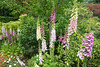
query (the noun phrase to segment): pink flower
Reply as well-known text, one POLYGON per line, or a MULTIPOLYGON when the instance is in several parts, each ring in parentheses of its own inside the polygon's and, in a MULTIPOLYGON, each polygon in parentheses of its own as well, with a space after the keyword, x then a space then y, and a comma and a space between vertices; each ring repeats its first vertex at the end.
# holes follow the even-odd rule
POLYGON ((73 16, 72 17, 70 20, 70 23, 68 29, 68 36, 72 35, 75 31, 76 34, 77 27, 77 23, 78 17, 77 12, 76 10, 76 14, 73 16))
MULTIPOLYGON (((78 52, 82 52, 84 56, 89 57, 91 57, 92 50, 93 40, 94 37, 92 32, 85 36, 85 39, 82 40, 85 41, 81 44, 85 46, 85 48, 80 48, 82 49, 78 52), (88 53, 87 54, 87 52, 88 52, 88 53)), ((80 55, 80 59, 83 59, 85 57, 81 56, 80 55)))
POLYGON ((55 12, 54 10, 51 14, 50 18, 51 17, 50 19, 52 20, 50 20, 51 24, 51 31, 50 42, 50 46, 48 47, 53 48, 53 44, 56 40, 56 36, 55 23, 55 12))
POLYGON ((61 34, 59 37, 59 38, 58 42, 59 40, 61 43, 63 38, 61 34))
POLYGON ((50 42, 50 48, 54 47, 53 46, 53 44, 56 40, 56 35, 55 24, 52 25, 54 25, 51 31, 50 42))
POLYGON ((56 11, 52 12, 50 18, 51 16, 51 18, 50 22, 53 23, 55 23, 55 12, 56 11))
POLYGON ((87 31, 87 29, 84 30, 87 31))
POLYGON ((43 59, 42 56, 42 52, 40 52, 39 57, 40 64, 43 64, 41 63, 45 61, 43 59))
POLYGON ((41 34, 45 33, 44 32, 44 27, 42 23, 40 30, 41 34))
POLYGON ((42 39, 42 51, 45 52, 47 50, 46 41, 45 39, 42 39))

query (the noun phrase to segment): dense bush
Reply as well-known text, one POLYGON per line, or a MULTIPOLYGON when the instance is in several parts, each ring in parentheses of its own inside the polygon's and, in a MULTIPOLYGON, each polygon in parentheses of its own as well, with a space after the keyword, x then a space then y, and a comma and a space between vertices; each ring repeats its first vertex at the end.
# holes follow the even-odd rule
POLYGON ((34 55, 32 54, 37 52, 37 47, 36 34, 36 23, 34 18, 26 15, 26 14, 23 15, 21 15, 20 18, 21 25, 20 28, 21 32, 19 33, 21 33, 19 37, 20 37, 20 40, 19 40, 22 45, 22 49, 23 53, 27 54, 25 55, 31 55, 29 56, 34 55), (35 49, 35 50, 34 51, 34 49, 35 49), (30 52, 30 53, 29 54, 29 52, 30 52))

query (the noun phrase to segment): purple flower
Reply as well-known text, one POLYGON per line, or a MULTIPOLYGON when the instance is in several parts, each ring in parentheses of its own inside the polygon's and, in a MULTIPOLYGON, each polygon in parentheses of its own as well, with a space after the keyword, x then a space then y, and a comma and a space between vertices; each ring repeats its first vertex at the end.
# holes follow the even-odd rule
POLYGON ((79 51, 84 52, 85 50, 85 48, 81 48, 81 50, 79 51))
POLYGON ((3 34, 0 38, 1 41, 3 38, 3 34))
POLYGON ((12 43, 13 41, 10 34, 8 34, 8 38, 12 43))
POLYGON ((84 56, 87 56, 87 54, 88 53, 84 52, 84 56))
MULTIPOLYGON (((90 34, 89 32, 89 36, 87 33, 84 40, 83 38, 83 43, 81 44, 85 46, 85 48, 81 48, 80 52, 82 52, 84 56, 89 57, 91 57, 92 50, 93 40, 94 37, 92 31, 90 34), (88 53, 87 54, 87 52, 88 52, 88 53)), ((85 58, 81 56, 80 59, 81 59, 85 58)))
POLYGON ((10 45, 11 47, 13 43, 11 43, 10 45))
POLYGON ((80 59, 84 59, 84 56, 81 56, 80 59))

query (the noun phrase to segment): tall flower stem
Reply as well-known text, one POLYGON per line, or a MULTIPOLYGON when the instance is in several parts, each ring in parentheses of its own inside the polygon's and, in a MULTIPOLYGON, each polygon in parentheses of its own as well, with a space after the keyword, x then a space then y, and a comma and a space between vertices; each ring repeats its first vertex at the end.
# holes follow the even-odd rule
POLYGON ((41 49, 40 44, 40 40, 38 40, 38 51, 40 54, 40 47, 41 49))
POLYGON ((55 47, 53 43, 53 48, 50 48, 50 56, 53 57, 54 55, 54 47, 55 47))
POLYGON ((58 53, 60 53, 60 43, 59 41, 58 48, 58 53))
POLYGON ((83 61, 83 67, 87 67, 87 59, 86 57, 83 61))
POLYGON ((79 64, 80 62, 78 57, 78 62, 77 67, 79 67, 79 64))

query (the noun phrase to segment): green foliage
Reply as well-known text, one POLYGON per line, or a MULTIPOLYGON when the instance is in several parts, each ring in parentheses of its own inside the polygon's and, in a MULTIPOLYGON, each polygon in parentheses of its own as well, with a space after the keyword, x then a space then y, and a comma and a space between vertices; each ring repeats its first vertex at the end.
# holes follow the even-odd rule
POLYGON ((4 43, 1 47, 1 52, 2 54, 8 56, 6 55, 11 56, 17 56, 22 54, 21 47, 21 45, 20 47, 18 43, 14 44, 11 46, 10 46, 8 42, 6 46, 4 43))
POLYGON ((0 16, 0 22, 2 22, 6 23, 12 21, 14 21, 18 19, 17 17, 10 17, 0 16))
POLYGON ((100 37, 99 33, 100 35, 100 27, 98 26, 100 26, 99 22, 100 24, 99 20, 100 21, 98 17, 95 17, 86 19, 85 18, 78 22, 81 22, 78 24, 78 28, 81 34, 84 33, 89 32, 93 32, 97 38, 100 38, 99 35, 100 37), (85 30, 86 28, 87 30, 88 31, 85 30))
POLYGON ((93 58, 89 59, 90 64, 93 64, 95 66, 100 66, 100 60, 99 62, 100 58, 100 39, 94 38, 93 49, 92 53, 92 57, 93 58))
POLYGON ((30 67, 34 67, 36 66, 34 65, 39 63, 38 58, 40 57, 38 55, 36 56, 30 58, 32 59, 28 60, 28 66, 30 67))
POLYGON ((44 62, 43 63, 43 67, 53 67, 51 66, 57 67, 61 66, 62 67, 64 64, 62 60, 59 60, 59 56, 58 55, 54 55, 52 58, 49 54, 45 53, 43 56, 44 62))
MULTIPOLYGON (((37 50, 37 46, 36 35, 36 23, 34 18, 32 17, 30 17, 26 15, 22 15, 20 16, 21 28, 20 26, 21 33, 19 37, 20 39, 19 40, 22 45, 22 50, 24 54, 25 52, 28 56, 29 54, 32 55, 34 54, 32 53, 27 54, 29 50, 33 50, 31 51, 35 50, 33 49, 37 50)), ((33 51, 36 52, 38 51, 33 51)))

